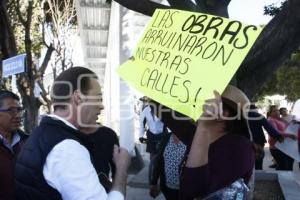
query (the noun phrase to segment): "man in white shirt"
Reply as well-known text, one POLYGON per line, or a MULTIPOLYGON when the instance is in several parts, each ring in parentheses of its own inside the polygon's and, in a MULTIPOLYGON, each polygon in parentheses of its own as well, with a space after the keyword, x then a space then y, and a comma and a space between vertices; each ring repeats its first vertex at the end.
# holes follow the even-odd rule
POLYGON ((96 121, 101 109, 103 109, 101 89, 96 76, 92 71, 82 67, 73 67, 61 73, 55 80, 52 89, 51 98, 53 103, 54 113, 43 118, 40 124, 32 133, 20 154, 17 161, 16 172, 16 189, 17 199, 29 200, 43 199, 86 200, 123 200, 126 188, 127 170, 130 163, 130 157, 128 153, 124 148, 114 147, 113 155, 116 166, 116 172, 111 190, 108 194, 100 183, 88 150, 90 146, 86 135, 78 131, 83 127, 96 125, 96 121))
POLYGON ((154 115, 154 110, 153 105, 149 105, 149 99, 146 97, 140 98, 140 100, 143 101, 144 105, 140 114, 140 132, 139 139, 142 144, 145 140, 147 143, 146 151, 151 154, 150 155, 150 160, 157 152, 158 146, 163 137, 163 133, 165 132, 165 127, 163 123, 158 117, 154 115), (147 139, 144 139, 145 130, 145 126, 147 126, 147 132, 146 130, 147 139))

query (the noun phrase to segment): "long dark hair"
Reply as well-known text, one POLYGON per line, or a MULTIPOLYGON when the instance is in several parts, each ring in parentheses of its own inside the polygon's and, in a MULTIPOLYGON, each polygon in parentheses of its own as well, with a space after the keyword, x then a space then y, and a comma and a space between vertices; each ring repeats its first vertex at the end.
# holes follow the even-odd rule
POLYGON ((274 109, 278 109, 278 106, 276 105, 271 105, 270 104, 269 109, 267 113, 267 118, 271 117, 271 114, 274 109))

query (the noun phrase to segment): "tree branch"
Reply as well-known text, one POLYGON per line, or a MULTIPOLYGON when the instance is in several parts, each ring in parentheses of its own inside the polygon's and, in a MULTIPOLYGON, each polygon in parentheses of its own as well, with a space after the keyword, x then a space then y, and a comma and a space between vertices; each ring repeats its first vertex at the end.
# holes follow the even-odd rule
POLYGON ((199 11, 200 7, 199 7, 191 1, 189 0, 168 0, 168 2, 172 8, 181 10, 198 11, 199 11))
POLYGON ((33 67, 32 50, 31 31, 31 26, 33 10, 33 1, 29 1, 27 9, 27 18, 25 22, 24 29, 25 27, 25 49, 26 53, 27 63, 28 69, 27 67, 28 73, 25 74, 29 77, 30 85, 32 85, 34 84, 34 80, 33 76, 36 75, 36 71, 34 65, 33 67))
POLYGON ((49 112, 50 110, 51 102, 49 98, 48 99, 47 94, 48 94, 44 87, 44 85, 41 80, 42 79, 38 79, 38 80, 37 82, 42 91, 41 94, 41 95, 43 99, 46 103, 48 110, 49 112))
POLYGON ((17 51, 15 39, 12 29, 9 19, 8 13, 7 12, 6 1, 2 1, 1 3, 0 1, 0 25, 1 29, 0 34, 0 47, 3 58, 8 58, 17 54, 17 51))
POLYGON ((50 48, 50 46, 54 47, 52 46, 53 42, 53 38, 52 40, 51 38, 52 42, 50 42, 50 45, 47 44, 45 36, 46 33, 45 28, 46 24, 48 26, 46 19, 46 14, 47 16, 45 9, 45 4, 47 3, 46 1, 48 0, 43 0, 41 3, 41 5, 43 13, 43 17, 44 21, 42 25, 42 37, 44 45, 48 48, 50 48))
POLYGON ((136 12, 138 12, 148 16, 152 16, 156 9, 167 9, 172 7, 168 6, 147 0, 114 0, 114 1, 127 8, 136 12))
POLYGON ((195 0, 195 2, 200 9, 198 10, 199 12, 211 14, 219 16, 226 17, 228 18, 228 6, 231 0, 195 0))
POLYGON ((47 51, 43 60, 43 62, 41 66, 38 71, 39 76, 40 75, 43 75, 44 74, 49 62, 51 58, 52 52, 53 54, 54 49, 52 44, 51 43, 47 49, 47 51))
POLYGON ((14 0, 14 6, 17 13, 19 19, 23 26, 25 27, 26 22, 21 13, 20 8, 20 4, 19 0, 14 0))
POLYGON ((33 0, 29 1, 29 4, 27 8, 27 18, 26 23, 30 30, 30 28, 32 19, 33 9, 33 1, 31 1, 33 0))
MULTIPOLYGON (((54 27, 58 28, 56 32, 57 32, 61 31, 59 30, 59 26, 57 18, 57 16, 55 16, 60 14, 57 14, 57 5, 52 3, 52 0, 47 0, 48 6, 49 4, 49 8, 48 13, 50 10, 53 26, 54 24, 54 27)), ((57 35, 56 36, 57 38, 57 35)))
POLYGON ((207 13, 211 14, 228 18, 228 6, 231 0, 206 0, 205 7, 206 5, 207 13))
POLYGON ((200 7, 203 11, 207 12, 206 1, 208 0, 195 0, 195 2, 199 8, 200 7))

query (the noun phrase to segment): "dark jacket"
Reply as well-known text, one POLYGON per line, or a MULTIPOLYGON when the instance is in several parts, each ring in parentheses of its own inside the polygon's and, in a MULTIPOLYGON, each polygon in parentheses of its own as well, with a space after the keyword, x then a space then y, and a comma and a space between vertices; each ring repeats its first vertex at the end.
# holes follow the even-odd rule
POLYGON ((92 134, 88 135, 88 136, 91 141, 92 145, 92 149, 90 153, 93 161, 94 166, 98 174, 101 172, 105 174, 107 176, 109 176, 110 170, 114 176, 115 172, 115 165, 113 161, 113 151, 114 145, 119 145, 118 137, 114 131, 108 127, 102 126, 97 129, 97 131, 92 134))
POLYGON ((118 137, 114 131, 108 127, 102 126, 97 129, 94 133, 88 135, 90 142, 91 140, 92 147, 90 151, 91 159, 95 169, 99 177, 99 179, 102 184, 108 193, 112 185, 108 180, 110 172, 111 172, 113 178, 114 177, 116 169, 115 165, 113 161, 113 151, 114 145, 119 145, 118 137))
POLYGON ((253 137, 253 142, 262 146, 266 143, 266 141, 264 133, 263 128, 267 131, 268 134, 277 140, 278 140, 281 138, 281 134, 272 126, 264 116, 259 113, 254 111, 250 111, 248 114, 249 120, 248 118, 249 127, 252 133, 253 137))
POLYGON ((20 151, 25 141, 28 136, 26 135, 21 131, 18 131, 14 134, 19 134, 21 138, 20 142, 19 142, 13 146, 13 150, 12 151, 6 147, 3 143, 4 142, 0 140, 0 199, 3 200, 13 200, 14 198, 14 172, 15 168, 16 158, 20 151))
POLYGON ((43 167, 46 160, 48 154, 53 148, 57 144, 66 139, 72 139, 77 141, 89 149, 89 144, 87 136, 72 128, 66 125, 66 124, 59 120, 54 119, 50 117, 44 117, 41 122, 39 126, 35 129, 28 139, 26 143, 20 153, 17 160, 16 167, 15 182, 17 199, 24 200, 56 200, 61 199, 60 193, 49 185, 47 183, 43 175, 43 167))

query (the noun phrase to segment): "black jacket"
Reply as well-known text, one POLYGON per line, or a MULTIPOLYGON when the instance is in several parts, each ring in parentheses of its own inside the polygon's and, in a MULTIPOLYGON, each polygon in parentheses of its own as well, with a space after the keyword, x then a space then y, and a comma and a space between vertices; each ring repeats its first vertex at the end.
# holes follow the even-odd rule
POLYGON ((53 148, 57 144, 66 139, 72 139, 77 141, 89 149, 89 144, 87 136, 72 128, 68 126, 61 121, 60 120, 56 120, 50 117, 44 117, 41 122, 39 126, 34 130, 23 147, 18 157, 16 165, 15 176, 15 189, 17 199, 22 200, 58 200, 62 199, 60 193, 49 185, 47 183, 43 175, 43 167, 46 160, 48 154, 53 148))
POLYGON ((90 152, 92 158, 93 164, 98 174, 102 172, 103 173, 108 177, 110 172, 112 172, 113 177, 115 173, 115 165, 113 161, 113 151, 114 145, 118 145, 119 147, 119 141, 117 136, 115 132, 111 129, 107 127, 103 126, 97 129, 97 131, 92 134, 87 135, 91 141, 92 145, 92 149, 90 152))
POLYGON ((249 127, 252 133, 253 138, 253 142, 260 145, 265 146, 263 145, 267 142, 266 141, 264 133, 263 128, 267 131, 268 134, 277 140, 279 140, 281 137, 280 133, 273 127, 263 115, 254 111, 250 111, 248 114, 249 120, 248 118, 249 127))

